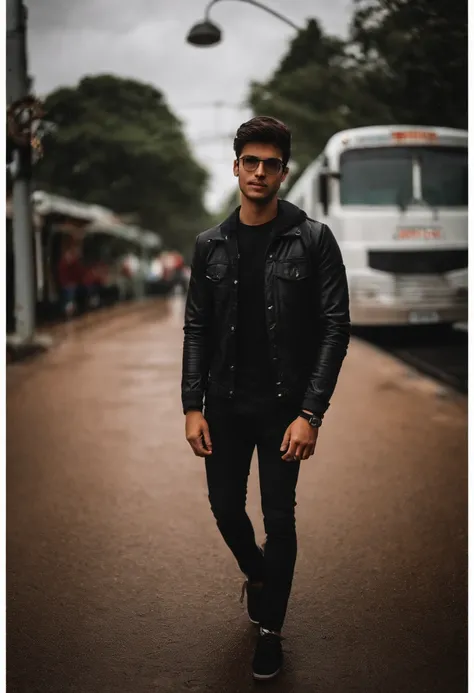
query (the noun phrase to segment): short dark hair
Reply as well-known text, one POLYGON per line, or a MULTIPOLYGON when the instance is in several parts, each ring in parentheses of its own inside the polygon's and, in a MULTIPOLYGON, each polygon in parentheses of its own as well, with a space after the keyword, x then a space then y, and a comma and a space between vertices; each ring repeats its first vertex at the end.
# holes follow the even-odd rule
POLYGON ((282 122, 272 117, 266 116, 257 116, 240 125, 237 131, 234 141, 234 151, 238 160, 245 145, 251 142, 263 142, 272 144, 281 150, 283 159, 283 165, 286 167, 291 155, 291 133, 288 127, 282 122))

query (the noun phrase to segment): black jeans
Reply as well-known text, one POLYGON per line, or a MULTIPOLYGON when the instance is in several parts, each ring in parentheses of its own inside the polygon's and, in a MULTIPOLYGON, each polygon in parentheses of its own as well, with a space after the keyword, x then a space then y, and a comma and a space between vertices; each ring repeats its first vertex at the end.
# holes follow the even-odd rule
POLYGON ((206 458, 206 471, 211 507, 221 534, 234 555, 241 570, 251 581, 263 581, 263 587, 260 625, 265 628, 278 631, 282 628, 292 585, 297 549, 295 522, 295 493, 300 463, 281 460, 280 448, 285 430, 298 414, 298 408, 294 406, 264 406, 257 411, 253 409, 231 408, 215 401, 206 406, 205 415, 209 425, 213 450, 212 455, 206 458), (262 509, 266 538, 263 557, 256 544, 254 529, 246 511, 247 485, 252 455, 257 446, 262 509))

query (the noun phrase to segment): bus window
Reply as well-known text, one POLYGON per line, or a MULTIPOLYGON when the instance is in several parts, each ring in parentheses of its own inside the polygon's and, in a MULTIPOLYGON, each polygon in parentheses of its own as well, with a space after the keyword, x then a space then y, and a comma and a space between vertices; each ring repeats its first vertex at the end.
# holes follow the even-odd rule
POLYGON ((381 206, 406 204, 412 197, 412 153, 406 148, 394 148, 373 148, 361 150, 348 150, 341 155, 340 166, 340 197, 341 205, 374 205, 381 206))
POLYGON ((463 148, 449 149, 434 147, 420 149, 418 153, 421 163, 422 197, 429 204, 435 207, 442 206, 455 206, 468 207, 468 161, 467 150, 463 148))
POLYGON ((361 150, 348 150, 341 155, 340 169, 341 173, 340 186, 340 195, 341 205, 403 205, 413 200, 413 163, 416 157, 421 163, 422 198, 428 204, 435 207, 442 206, 467 206, 468 196, 467 148, 415 147, 373 148, 361 150))

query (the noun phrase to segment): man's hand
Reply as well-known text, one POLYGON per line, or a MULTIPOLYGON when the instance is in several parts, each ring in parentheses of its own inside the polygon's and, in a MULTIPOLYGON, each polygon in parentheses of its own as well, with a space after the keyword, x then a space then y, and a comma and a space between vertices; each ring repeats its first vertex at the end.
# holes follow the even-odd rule
POLYGON ((210 436, 208 424, 202 413, 199 411, 189 411, 186 415, 186 438, 193 450, 195 455, 201 457, 212 455, 212 444, 210 436))
POLYGON ((297 417, 288 427, 284 435, 280 451, 287 451, 281 458, 286 461, 294 461, 305 460, 314 454, 316 442, 318 437, 319 429, 311 426, 308 421, 301 417, 297 417))

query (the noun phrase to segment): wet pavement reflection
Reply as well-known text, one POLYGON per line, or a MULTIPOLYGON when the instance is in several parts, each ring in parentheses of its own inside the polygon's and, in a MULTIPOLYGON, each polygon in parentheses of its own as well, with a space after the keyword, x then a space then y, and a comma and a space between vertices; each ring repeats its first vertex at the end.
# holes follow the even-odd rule
MULTIPOLYGON (((239 601, 242 578, 216 527, 209 508, 202 460, 194 457, 185 440, 180 401, 183 299, 178 296, 146 302, 134 309, 57 328, 57 344, 46 356, 7 367, 7 652, 9 693, 211 693, 246 693, 263 687, 252 680, 250 667, 256 633, 239 601)), ((441 389, 369 345, 353 341, 314 457, 303 463, 299 482, 297 516, 299 551, 292 598, 284 634, 285 670, 278 680, 262 685, 268 691, 292 693, 460 693, 467 689, 467 631, 467 398, 441 389)), ((258 481, 254 464, 249 485, 249 512, 263 541, 258 481)))

